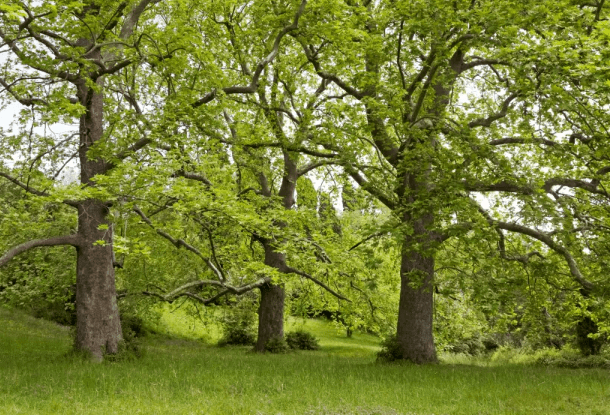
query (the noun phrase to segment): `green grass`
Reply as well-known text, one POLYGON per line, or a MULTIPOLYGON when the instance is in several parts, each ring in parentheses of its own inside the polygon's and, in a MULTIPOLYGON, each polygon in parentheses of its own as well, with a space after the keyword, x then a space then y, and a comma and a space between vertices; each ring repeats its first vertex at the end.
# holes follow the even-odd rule
MULTIPOLYGON (((145 340, 146 356, 140 360, 117 363, 92 364, 66 355, 70 347, 69 333, 56 325, 33 319, 20 313, 0 308, 0 414, 341 414, 610 414, 610 372, 599 370, 575 370, 516 365, 489 367, 444 364, 420 367, 406 364, 390 365, 373 363, 377 340, 371 336, 357 335, 349 340, 331 325, 320 321, 307 321, 304 328, 320 337, 321 351, 300 352, 283 355, 260 355, 247 352, 248 348, 232 347, 218 348, 196 341, 153 336, 145 340)), ((297 326, 301 321, 290 321, 290 325, 297 326)))

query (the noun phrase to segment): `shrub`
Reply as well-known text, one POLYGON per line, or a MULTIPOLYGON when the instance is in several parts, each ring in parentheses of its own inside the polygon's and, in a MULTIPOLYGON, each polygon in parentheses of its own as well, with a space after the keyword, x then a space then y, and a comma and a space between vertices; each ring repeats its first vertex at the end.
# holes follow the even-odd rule
POLYGON ((293 332, 288 333, 285 338, 286 342, 291 349, 308 350, 319 350, 319 342, 317 338, 312 334, 302 330, 298 330, 293 332))
POLYGON ((223 330, 223 336, 218 344, 219 346, 232 345, 242 345, 249 346, 254 345, 256 341, 255 330, 255 320, 254 315, 249 309, 238 306, 231 310, 221 318, 220 322, 223 330))
POLYGON ((289 352, 290 348, 284 339, 280 337, 277 337, 269 339, 265 345, 265 351, 278 354, 283 353, 289 352))
POLYGON ((249 346, 254 345, 256 341, 255 336, 252 331, 246 328, 240 327, 224 327, 224 334, 222 338, 218 343, 219 346, 232 345, 242 345, 249 346))
POLYGON ((403 358, 398 341, 396 335, 391 335, 384 339, 381 343, 382 348, 377 354, 377 361, 388 362, 399 360, 403 358))
POLYGON ((144 324, 144 320, 140 317, 134 314, 125 313, 121 313, 120 317, 123 334, 124 338, 127 337, 132 337, 136 338, 143 337, 147 334, 147 331, 144 324))
POLYGON ((484 343, 480 337, 473 337, 471 338, 463 339, 454 343, 449 344, 447 348, 453 353, 460 354, 465 354, 473 356, 477 356, 481 354, 486 351, 486 347, 484 343))
POLYGON ((541 365, 575 369, 586 368, 595 368, 610 369, 610 359, 604 356, 596 355, 582 356, 577 354, 561 352, 563 353, 551 354, 545 353, 536 357, 535 363, 541 365))

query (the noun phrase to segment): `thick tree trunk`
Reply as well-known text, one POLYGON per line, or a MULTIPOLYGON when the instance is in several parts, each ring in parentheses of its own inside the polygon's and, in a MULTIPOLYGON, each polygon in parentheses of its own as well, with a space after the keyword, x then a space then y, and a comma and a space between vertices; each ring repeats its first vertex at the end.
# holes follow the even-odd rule
MULTIPOLYGON (((115 277, 113 265, 112 244, 112 228, 107 219, 109 205, 104 201, 89 199, 78 203, 78 232, 81 241, 77 249, 77 278, 76 301, 77 320, 75 349, 89 352, 97 360, 102 360, 104 354, 118 353, 118 344, 123 339, 116 297, 115 277)), ((78 86, 78 97, 80 102, 86 109, 80 120, 80 142, 79 155, 81 174, 81 183, 91 186, 96 186, 92 180, 95 176, 105 174, 107 170, 107 163, 102 159, 90 159, 87 151, 103 137, 103 94, 92 91, 84 81, 78 86)), ((97 80, 98 86, 103 87, 103 81, 97 80)))
POLYGON ((75 349, 89 351, 96 360, 102 360, 104 354, 113 354, 118 352, 118 345, 122 338, 122 333, 116 297, 115 278, 112 256, 112 235, 110 226, 105 230, 98 229, 99 224, 105 224, 108 208, 104 203, 94 200, 88 200, 79 205, 79 233, 83 240, 77 250, 77 270, 76 309, 77 315, 75 349))
POLYGON ((260 352, 264 352, 266 343, 273 338, 284 338, 284 305, 285 291, 282 285, 267 284, 260 288, 261 295, 259 307, 259 317, 258 336, 255 351, 260 352))
MULTIPOLYGON (((260 352, 264 352, 266 343, 273 338, 284 338, 284 309, 285 291, 283 286, 269 283, 260 288, 261 295, 258 314, 259 316, 259 321, 257 341, 255 351, 260 352)), ((284 254, 277 252, 268 240, 264 242, 265 258, 264 263, 281 271, 286 267, 284 254)))
POLYGON ((423 255, 419 252, 411 250, 402 253, 401 268, 401 286, 397 330, 397 339, 401 349, 403 358, 418 364, 436 362, 437 360, 433 336, 433 289, 434 259, 423 255))
MULTIPOLYGON (((259 323, 257 341, 254 351, 265 352, 265 346, 270 339, 275 338, 284 339, 284 307, 285 293, 284 286, 269 283, 260 288, 261 296, 259 306, 259 323)), ((288 152, 284 150, 284 176, 278 194, 282 199, 282 205, 287 210, 291 209, 295 202, 294 196, 296 184, 298 178, 296 161, 292 160, 288 152)), ((265 253, 264 264, 275 268, 281 272, 286 272, 287 267, 285 254, 277 251, 276 245, 269 240, 262 240, 265 253)), ((271 191, 266 178, 262 172, 259 176, 263 194, 271 198, 271 191)), ((285 227, 285 223, 277 223, 281 228, 285 227)))
POLYGON ((433 302, 434 256, 435 234, 428 229, 434 221, 434 214, 426 213, 414 220, 408 212, 403 218, 408 223, 413 224, 413 233, 406 236, 403 246, 401 261, 401 287, 397 328, 397 338, 402 354, 402 358, 418 364, 436 362, 437 358, 433 336, 433 302))

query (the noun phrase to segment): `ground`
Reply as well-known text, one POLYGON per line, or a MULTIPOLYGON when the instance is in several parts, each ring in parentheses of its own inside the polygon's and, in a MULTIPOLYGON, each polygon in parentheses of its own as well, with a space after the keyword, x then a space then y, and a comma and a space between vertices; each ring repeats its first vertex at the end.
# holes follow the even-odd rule
MULTIPOLYGON (((65 354, 70 350, 70 334, 68 329, 0 307, 0 414, 358 414, 610 414, 610 372, 598 369, 565 369, 518 365, 479 366, 442 364, 426 366, 374 363, 378 340, 372 336, 356 334, 350 339, 328 322, 307 320, 303 327, 320 338, 321 350, 280 355, 263 355, 251 353, 244 347, 219 348, 197 340, 159 336, 148 337, 144 342, 145 356, 139 360, 98 364, 93 364, 65 354)), ((288 328, 304 325, 300 320, 290 320, 288 328)))

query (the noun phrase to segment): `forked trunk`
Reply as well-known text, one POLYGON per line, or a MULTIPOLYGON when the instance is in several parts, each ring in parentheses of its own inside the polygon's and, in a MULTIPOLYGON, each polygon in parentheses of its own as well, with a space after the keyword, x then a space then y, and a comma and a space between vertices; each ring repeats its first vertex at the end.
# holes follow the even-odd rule
POLYGON ((283 286, 269 283, 260 288, 261 295, 259 307, 259 317, 258 336, 255 351, 264 353, 267 342, 272 339, 277 338, 283 339, 284 335, 284 305, 285 291, 283 286))

